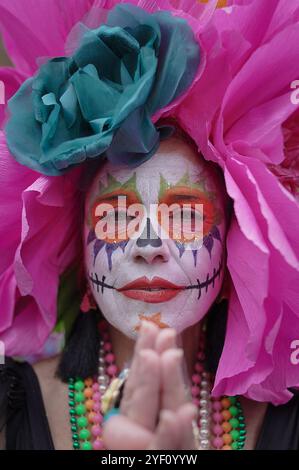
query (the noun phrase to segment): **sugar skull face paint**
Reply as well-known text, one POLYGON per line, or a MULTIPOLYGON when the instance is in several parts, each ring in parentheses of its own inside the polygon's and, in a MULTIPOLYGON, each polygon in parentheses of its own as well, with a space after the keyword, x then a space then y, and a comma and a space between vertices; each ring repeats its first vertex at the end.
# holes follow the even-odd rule
MULTIPOLYGON (((84 233, 86 275, 97 304, 105 317, 113 326, 132 339, 136 336, 141 320, 146 319, 155 323, 161 328, 172 327, 179 333, 197 322, 205 315, 217 296, 222 284, 225 258, 224 247, 226 231, 225 200, 224 189, 218 174, 186 143, 180 139, 173 137, 161 143, 158 151, 151 159, 133 170, 105 163, 95 177, 86 199, 84 233), (175 230, 174 220, 170 220, 166 229, 159 210, 161 204, 168 206, 174 203, 180 219, 187 207, 188 216, 192 226, 197 219, 201 220, 202 242, 191 249, 185 234, 175 230), (115 202, 119 197, 124 198, 123 207, 115 209, 115 202), (134 237, 127 235, 131 223, 136 228, 134 237), (128 206, 145 207, 138 212, 130 211, 128 206), (122 219, 121 229, 115 229, 116 219, 122 219), (105 211, 98 211, 99 204, 108 204, 105 211), (99 225, 106 228, 103 232, 99 231, 99 225)), ((173 211, 169 217, 173 218, 173 211)))

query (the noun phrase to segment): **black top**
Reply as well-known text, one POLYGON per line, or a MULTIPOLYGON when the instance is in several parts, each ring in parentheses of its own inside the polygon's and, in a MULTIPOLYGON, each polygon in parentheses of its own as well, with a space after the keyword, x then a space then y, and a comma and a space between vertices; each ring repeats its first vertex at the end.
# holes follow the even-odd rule
MULTIPOLYGON (((5 366, 0 366, 0 419, 2 416, 2 425, 6 421, 6 449, 11 450, 55 450, 47 418, 39 384, 37 377, 31 365, 27 363, 18 363, 8 358, 5 366)), ((256 450, 299 450, 299 394, 296 394, 287 404, 278 406, 268 405, 264 421, 256 446, 256 450)))

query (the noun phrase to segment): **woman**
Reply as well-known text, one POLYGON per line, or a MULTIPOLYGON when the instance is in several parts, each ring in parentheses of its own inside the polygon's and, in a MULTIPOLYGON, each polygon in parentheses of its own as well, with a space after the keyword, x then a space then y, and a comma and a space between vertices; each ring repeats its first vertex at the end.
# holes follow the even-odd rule
MULTIPOLYGON (((208 49, 214 24, 203 33, 204 8, 186 14, 170 5, 167 12, 146 11, 128 4, 121 4, 110 11, 106 23, 99 28, 98 15, 91 16, 98 29, 85 29, 78 47, 68 56, 46 62, 34 77, 26 81, 10 102, 10 116, 6 129, 7 145, 16 160, 30 168, 28 179, 37 171, 45 175, 24 196, 27 225, 32 228, 33 212, 46 229, 62 236, 59 241, 53 235, 50 251, 55 257, 37 267, 31 250, 46 243, 36 230, 22 239, 23 244, 16 254, 16 280, 22 295, 34 299, 37 315, 29 317, 25 301, 16 302, 14 323, 4 330, 2 337, 12 356, 38 352, 31 330, 41 311, 44 323, 38 330, 36 341, 42 346, 49 335, 57 295, 52 280, 62 273, 75 254, 79 260, 78 244, 74 243, 74 226, 79 233, 82 199, 84 203, 83 238, 84 268, 81 310, 62 354, 31 366, 8 359, 2 370, 2 402, 7 448, 62 449, 299 449, 298 398, 293 395, 298 384, 294 367, 288 363, 291 353, 288 342, 298 330, 294 299, 297 245, 288 225, 288 216, 299 211, 294 199, 281 190, 268 169, 252 158, 252 150, 239 140, 230 157, 219 139, 219 125, 212 141, 205 146, 203 136, 209 108, 202 98, 202 126, 189 113, 193 102, 208 85, 204 65, 213 66, 213 54, 202 59, 201 41, 208 49), (277 192, 270 218, 264 201, 268 190, 259 185, 261 180, 277 192), (234 202, 232 209, 221 175, 213 163, 206 163, 198 148, 209 158, 219 163, 222 157, 226 186, 234 202), (273 213, 284 207, 279 229, 281 247, 275 239, 273 229, 278 227, 273 213), (251 205, 237 192, 237 177, 244 194, 254 194, 251 205), (56 205, 63 209, 49 221, 50 208, 56 205), (62 192, 55 185, 52 175, 64 182, 62 192), (38 192, 42 211, 31 197, 33 192, 38 192), (283 310, 284 322, 275 315, 279 304, 283 310), (278 290, 277 271, 284 280, 278 290), (158 121, 162 114, 175 120, 158 121), (70 216, 71 224, 65 224, 64 213, 70 216), (73 189, 79 183, 80 198, 73 189), (191 137, 181 131, 178 121, 191 137), (257 197, 250 186, 254 181, 257 197)), ((227 136, 235 133, 233 120, 227 136)), ((221 16, 215 14, 215 24, 219 26, 221 16)), ((4 147, 4 160, 12 158, 4 147)), ((269 145, 259 150, 271 154, 269 145)), ((264 119, 270 119, 264 109, 264 119)))

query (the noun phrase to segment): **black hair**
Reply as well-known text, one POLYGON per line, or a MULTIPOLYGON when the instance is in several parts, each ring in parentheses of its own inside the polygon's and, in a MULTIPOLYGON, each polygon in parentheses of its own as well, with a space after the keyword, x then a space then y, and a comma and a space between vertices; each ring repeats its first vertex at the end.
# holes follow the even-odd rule
POLYGON ((101 341, 98 325, 100 314, 98 310, 91 310, 86 313, 80 311, 74 323, 69 337, 66 342, 57 370, 57 376, 61 379, 66 382, 71 378, 79 377, 83 379, 97 374, 99 346, 101 341))
POLYGON ((206 322, 205 352, 205 366, 207 371, 213 373, 211 374, 216 374, 219 362, 222 352, 224 344, 227 324, 228 304, 228 299, 223 299, 222 301, 214 303, 211 308, 207 315, 206 322))

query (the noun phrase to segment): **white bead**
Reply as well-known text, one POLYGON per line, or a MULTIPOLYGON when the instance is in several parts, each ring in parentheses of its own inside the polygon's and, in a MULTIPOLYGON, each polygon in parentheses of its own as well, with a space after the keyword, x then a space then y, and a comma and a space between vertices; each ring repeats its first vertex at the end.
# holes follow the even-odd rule
POLYGON ((200 400, 199 402, 201 407, 206 408, 208 407, 209 401, 205 399, 200 399, 200 400))
POLYGON ((206 450, 210 448, 210 444, 208 439, 203 439, 201 440, 200 441, 200 448, 206 450))
POLYGON ((210 386, 209 385, 208 381, 204 380, 203 379, 201 383, 201 387, 202 389, 206 389, 210 386))
POLYGON ((209 396, 209 392, 206 390, 204 389, 200 391, 200 396, 203 398, 208 398, 209 396))
POLYGON ((101 376, 101 374, 98 378, 98 383, 101 384, 107 384, 108 381, 106 377, 105 376, 101 376))
POLYGON ((208 417, 209 413, 209 411, 207 409, 203 408, 204 409, 200 409, 199 412, 200 416, 206 418, 208 417))
POLYGON ((106 375, 100 374, 98 376, 98 383, 106 383, 108 380, 106 375))
POLYGON ((201 418, 199 421, 200 427, 203 428, 208 428, 210 424, 210 422, 208 418, 201 418))
POLYGON ((210 434, 209 430, 207 429, 201 429, 200 432, 200 437, 204 439, 208 439, 210 434))

